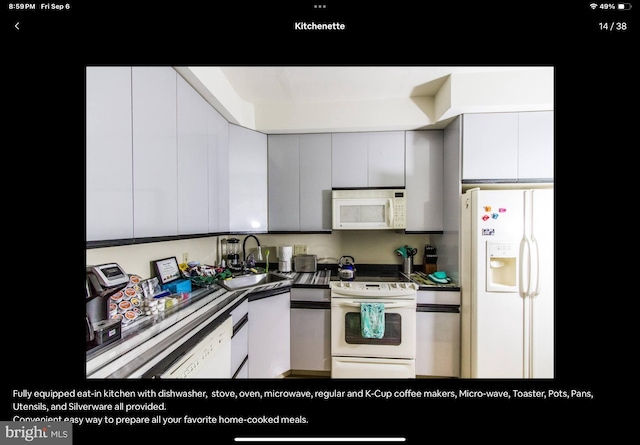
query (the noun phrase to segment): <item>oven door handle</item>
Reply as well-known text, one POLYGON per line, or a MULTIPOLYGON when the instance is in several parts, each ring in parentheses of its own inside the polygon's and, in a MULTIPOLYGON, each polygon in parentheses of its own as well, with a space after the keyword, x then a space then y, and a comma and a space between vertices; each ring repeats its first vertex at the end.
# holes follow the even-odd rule
MULTIPOLYGON (((393 302, 375 301, 384 304, 386 310, 388 308, 393 308, 412 307, 412 303, 406 302, 393 302)), ((341 301, 337 304, 340 306, 355 307, 360 307, 361 303, 365 302, 351 301, 341 301)), ((372 302, 371 300, 366 302, 372 302)))

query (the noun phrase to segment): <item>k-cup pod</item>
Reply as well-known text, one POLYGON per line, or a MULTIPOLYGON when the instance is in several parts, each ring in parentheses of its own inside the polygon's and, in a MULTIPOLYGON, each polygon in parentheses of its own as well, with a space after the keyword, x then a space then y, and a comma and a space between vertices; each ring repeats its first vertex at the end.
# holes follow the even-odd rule
POLYGON ((115 293, 110 297, 111 301, 117 304, 121 302, 123 300, 124 294, 122 291, 119 291, 115 293))
POLYGON ((124 312, 122 322, 125 323, 125 324, 135 320, 136 319, 138 315, 132 310, 131 310, 124 312))
POLYGON ((123 313, 127 311, 132 309, 133 306, 130 301, 121 301, 118 305, 118 311, 119 313, 123 313))
POLYGON ((123 299, 126 300, 131 300, 131 298, 138 296, 134 288, 130 287, 127 287, 124 291, 124 295, 123 299))
POLYGON ((111 302, 109 305, 109 317, 113 316, 113 315, 117 314, 118 310, 118 305, 115 303, 111 302))

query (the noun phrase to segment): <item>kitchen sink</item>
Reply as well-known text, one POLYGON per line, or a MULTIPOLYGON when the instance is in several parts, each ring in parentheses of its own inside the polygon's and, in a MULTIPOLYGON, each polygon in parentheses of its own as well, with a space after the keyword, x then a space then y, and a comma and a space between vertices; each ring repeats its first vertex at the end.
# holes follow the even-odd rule
POLYGON ((271 273, 263 273, 259 274, 250 274, 237 276, 230 279, 221 281, 219 284, 226 289, 231 291, 264 285, 289 280, 290 278, 271 273))

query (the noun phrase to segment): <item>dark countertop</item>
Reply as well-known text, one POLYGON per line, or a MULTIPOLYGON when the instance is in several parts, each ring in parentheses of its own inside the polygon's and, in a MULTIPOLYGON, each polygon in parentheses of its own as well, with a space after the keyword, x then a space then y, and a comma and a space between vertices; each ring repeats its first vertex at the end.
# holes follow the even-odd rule
MULTIPOLYGON (((356 265, 356 274, 355 281, 361 281, 382 282, 386 281, 401 282, 413 282, 419 285, 420 290, 449 290, 460 291, 459 287, 456 283, 444 284, 434 283, 428 280, 417 280, 402 273, 399 265, 362 264, 364 265, 356 265)), ((338 269, 337 265, 331 264, 318 264, 318 271, 314 273, 297 273, 293 272, 289 274, 293 281, 292 287, 325 288, 329 288, 332 281, 339 281, 338 269)))
MULTIPOLYGON (((128 325, 122 327, 121 338, 112 344, 87 349, 87 372, 88 376, 125 354, 142 345, 157 335, 173 327, 179 323, 183 323, 201 313, 214 314, 223 312, 231 306, 239 303, 253 292, 259 292, 260 289, 243 289, 229 292, 218 285, 212 285, 207 288, 194 288, 192 292, 186 294, 176 305, 157 316, 143 316, 128 325)), ((386 281, 401 282, 413 282, 419 285, 419 290, 461 290, 456 284, 436 284, 430 285, 413 280, 402 273, 399 266, 393 265, 364 265, 356 265, 356 276, 355 281, 363 281, 382 282, 386 281)), ((291 279, 291 287, 302 288, 330 288, 331 281, 340 281, 336 265, 332 264, 328 265, 318 264, 318 272, 308 273, 277 273, 291 279)))
POLYGON ((181 325, 188 324, 195 320, 220 314, 246 297, 248 290, 228 291, 216 285, 212 285, 208 288, 195 288, 172 308, 153 316, 142 316, 126 326, 122 326, 121 338, 110 344, 86 350, 87 370, 87 378, 96 373, 103 373, 102 368, 112 366, 112 362, 121 362, 121 371, 117 368, 112 368, 111 375, 133 369, 132 363, 139 361, 142 353, 130 354, 135 348, 150 349, 146 347, 154 344, 154 349, 161 350, 171 343, 167 339, 155 345, 157 337, 181 325), (128 360, 125 355, 135 355, 128 360))

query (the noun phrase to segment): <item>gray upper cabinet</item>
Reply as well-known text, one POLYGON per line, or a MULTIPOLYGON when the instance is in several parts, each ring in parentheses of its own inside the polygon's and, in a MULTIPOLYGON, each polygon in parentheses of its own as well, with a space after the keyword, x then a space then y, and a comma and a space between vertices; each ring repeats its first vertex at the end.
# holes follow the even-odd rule
MULTIPOLYGON (((230 226, 229 123, 188 82, 169 67, 88 67, 86 73, 86 206, 86 242, 95 242, 141 238, 228 232, 230 226)), ((263 176, 260 187, 264 198, 266 186, 266 165, 261 164, 258 168, 263 176)), ((265 157, 266 150, 262 143, 261 154, 265 157)), ((259 224, 266 227, 266 217, 259 224)))
POLYGON ((529 179, 554 179, 554 111, 541 111, 539 112, 525 112, 519 113, 519 138, 518 145, 519 149, 518 178, 522 181, 529 179))
POLYGON ((368 137, 367 133, 332 133, 332 187, 368 187, 368 137))
POLYGON ((405 187, 404 171, 405 157, 404 131, 392 131, 390 132, 332 133, 332 187, 338 188, 345 187, 405 187))
POLYGON ((368 133, 368 187, 405 187, 405 131, 390 131, 388 132, 372 132, 368 133))
POLYGON ((229 122, 210 105, 207 110, 208 134, 208 148, 209 154, 208 159, 209 169, 208 167, 209 177, 208 187, 209 193, 209 233, 220 233, 229 231, 229 122))
POLYGON ((463 114, 462 141, 462 181, 481 181, 520 182, 530 180, 553 179, 553 162, 554 142, 553 111, 463 114))
POLYGON ((299 148, 300 142, 300 135, 268 135, 268 173, 269 191, 268 214, 270 231, 300 231, 300 152, 299 148))
POLYGON ((262 133, 233 124, 229 124, 229 152, 230 232, 266 232, 268 228, 268 217, 267 210, 268 188, 267 136, 262 133))
POLYGON ((304 231, 331 231, 331 134, 306 134, 300 136, 300 229, 304 231))
POLYGON ((178 235, 207 233, 209 229, 208 187, 208 145, 209 141, 208 130, 208 111, 211 107, 198 92, 191 87, 181 76, 177 76, 177 160, 178 180, 177 184, 178 198, 178 235))
POLYGON ((331 134, 292 134, 288 135, 268 135, 269 203, 269 231, 331 231, 331 134))
POLYGON ((406 209, 407 224, 406 231, 433 231, 438 232, 443 231, 444 220, 443 215, 444 206, 443 197, 443 160, 444 146, 442 130, 432 130, 428 131, 406 131, 406 192, 407 198, 406 209))
POLYGON ((132 170, 132 119, 131 96, 131 67, 87 67, 86 72, 86 241, 133 238, 133 193, 132 170))
POLYGON ((177 188, 178 176, 177 162, 176 83, 177 72, 169 67, 132 67, 133 123, 133 160, 134 234, 135 238, 178 235, 178 192, 177 188))

